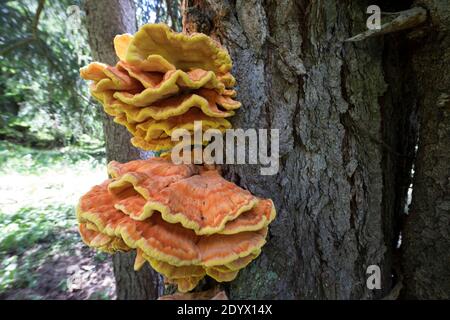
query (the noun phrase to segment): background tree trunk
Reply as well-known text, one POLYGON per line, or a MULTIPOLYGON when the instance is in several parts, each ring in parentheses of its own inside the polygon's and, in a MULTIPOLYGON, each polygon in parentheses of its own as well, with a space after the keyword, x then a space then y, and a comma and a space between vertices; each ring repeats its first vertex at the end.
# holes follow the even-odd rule
MULTIPOLYGON (((86 20, 89 36, 89 41, 94 60, 113 65, 117 62, 113 44, 114 37, 118 34, 137 32, 136 20, 134 4, 133 0, 87 0, 85 4, 86 20)), ((161 277, 146 264, 139 272, 135 272, 133 268, 135 253, 118 253, 113 256, 114 273, 116 280, 117 299, 156 299, 162 291, 163 286, 161 277)), ((117 124, 101 110, 106 143, 106 149, 107 161, 115 160, 121 162, 147 157, 148 155, 133 147, 130 143, 130 135, 124 127, 117 124)))
POLYGON ((397 129, 401 124, 407 129, 412 109, 400 98, 405 89, 395 81, 404 80, 395 63, 403 64, 395 45, 386 46, 381 37, 356 44, 344 42, 350 36, 366 30, 366 9, 373 1, 280 1, 238 0, 234 1, 184 0, 184 31, 205 33, 214 36, 229 50, 234 62, 233 72, 238 82, 238 99, 244 104, 232 121, 235 128, 280 128, 280 172, 273 176, 261 176, 256 165, 231 165, 223 168, 225 176, 258 196, 273 198, 279 215, 270 229, 269 240, 260 257, 239 274, 238 278, 227 287, 230 298, 303 299, 362 299, 382 297, 390 291, 392 284, 393 255, 398 236, 396 222, 402 212, 407 185, 404 180, 409 174, 414 139, 397 129), (379 265, 382 273, 382 290, 369 290, 366 285, 368 265, 379 265), (394 62, 386 67, 384 61, 394 62))
POLYGON ((416 49, 413 55, 413 67, 417 78, 418 90, 418 102, 420 121, 420 136, 415 169, 412 204, 404 233, 404 243, 403 266, 405 273, 406 297, 424 299, 450 299, 450 156, 450 75, 449 71, 450 61, 450 7, 448 1, 438 0, 417 1, 417 5, 422 5, 429 10, 430 24, 419 39, 416 49))

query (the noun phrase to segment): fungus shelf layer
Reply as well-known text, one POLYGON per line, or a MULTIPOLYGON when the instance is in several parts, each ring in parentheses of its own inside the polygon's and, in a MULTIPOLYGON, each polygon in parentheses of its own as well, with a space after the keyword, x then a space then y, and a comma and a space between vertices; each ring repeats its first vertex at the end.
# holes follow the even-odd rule
POLYGON ((241 105, 238 101, 234 100, 235 91, 231 89, 235 84, 235 79, 230 72, 232 64, 229 54, 214 40, 203 34, 188 35, 174 32, 164 24, 149 24, 143 26, 134 36, 128 34, 116 36, 114 44, 119 61, 114 67, 98 62, 93 62, 79 71, 83 79, 91 81, 90 92, 103 106, 106 113, 114 118, 115 122, 125 126, 134 136, 131 143, 140 149, 158 151, 172 148, 175 143, 171 139, 172 134, 177 128, 188 129, 192 134, 194 121, 202 121, 203 131, 212 128, 223 131, 231 127, 230 122, 223 118, 232 116, 241 105))
POLYGON ((220 282, 233 280, 241 269, 245 267, 259 255, 264 244, 269 223, 275 218, 275 210, 271 200, 257 198, 249 192, 222 178, 217 171, 191 165, 175 165, 168 160, 161 158, 152 158, 148 160, 138 160, 125 163, 111 162, 107 167, 112 178, 92 188, 88 193, 81 197, 77 210, 77 216, 83 241, 89 246, 108 252, 137 250, 135 268, 139 269, 146 261, 157 271, 164 275, 169 282, 177 284, 180 291, 190 291, 206 274, 220 282))

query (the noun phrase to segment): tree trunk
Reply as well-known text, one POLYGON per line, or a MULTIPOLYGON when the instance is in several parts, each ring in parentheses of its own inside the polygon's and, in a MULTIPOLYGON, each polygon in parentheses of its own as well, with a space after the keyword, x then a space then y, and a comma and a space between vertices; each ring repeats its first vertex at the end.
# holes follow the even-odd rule
POLYGON ((382 37, 355 44, 343 41, 366 29, 366 10, 372 1, 320 1, 292 0, 278 1, 240 0, 234 1, 184 0, 184 31, 205 33, 214 36, 229 50, 234 62, 233 72, 238 82, 238 99, 244 104, 232 121, 235 128, 280 128, 280 169, 278 175, 260 176, 260 167, 253 165, 229 165, 223 168, 227 177, 258 196, 273 198, 279 215, 271 226, 267 243, 259 258, 248 267, 227 287, 230 298, 301 299, 367 299, 383 297, 392 287, 393 254, 397 237, 397 221, 407 188, 402 181, 409 172, 411 139, 398 130, 399 124, 407 127, 411 112, 397 96, 405 90, 395 81, 404 80, 396 67, 384 65, 387 59, 402 65, 402 58, 395 49, 396 44, 385 46, 382 37), (377 264, 381 269, 381 290, 370 290, 366 285, 366 268, 377 264))
POLYGON ((420 136, 415 169, 412 204, 404 233, 404 243, 403 266, 405 274, 406 297, 424 299, 450 299, 450 150, 450 74, 448 70, 450 63, 450 8, 447 0, 424 0, 417 3, 428 9, 430 17, 430 24, 419 41, 413 56, 413 67, 417 78, 418 88, 418 102, 420 122, 420 136))
MULTIPOLYGON (((87 0, 85 3, 86 21, 89 37, 89 41, 94 60, 114 66, 117 61, 112 41, 117 34, 134 33, 137 27, 134 4, 133 0, 87 0)), ((135 253, 118 253, 113 256, 114 273, 116 280, 117 299, 156 299, 160 294, 163 286, 161 277, 146 264, 139 272, 133 271, 135 253)), ((124 162, 146 157, 148 155, 133 147, 130 143, 130 135, 124 127, 113 122, 112 118, 108 116, 101 110, 106 144, 107 161, 115 160, 120 162, 124 162)))

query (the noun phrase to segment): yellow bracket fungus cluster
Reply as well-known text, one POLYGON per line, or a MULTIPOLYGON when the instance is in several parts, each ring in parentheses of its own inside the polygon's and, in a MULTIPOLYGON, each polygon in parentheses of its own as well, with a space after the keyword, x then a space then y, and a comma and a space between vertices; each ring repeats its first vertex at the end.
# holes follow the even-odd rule
POLYGON ((241 104, 233 99, 235 91, 231 89, 236 82, 230 72, 232 64, 229 54, 219 44, 204 34, 187 35, 173 32, 169 27, 163 24, 146 24, 134 36, 127 34, 115 36, 114 45, 119 61, 115 66, 94 62, 81 69, 81 77, 92 81, 90 92, 103 106, 106 113, 114 117, 114 121, 125 126, 133 135, 132 144, 140 149, 156 151, 173 148, 171 137, 173 130, 180 128, 193 132, 194 128, 194 121, 202 121, 203 130, 216 129, 223 131, 231 127, 230 122, 224 118, 230 117, 241 104))
POLYGON ((170 282, 178 285, 179 292, 191 291, 206 274, 220 282, 233 280, 241 269, 246 266, 259 255, 264 244, 268 225, 275 217, 275 209, 271 200, 257 198, 249 192, 222 178, 216 170, 207 170, 203 166, 187 165, 176 165, 163 158, 152 158, 148 160, 136 160, 123 164, 113 161, 108 166, 108 172, 112 178, 93 188, 81 198, 77 210, 77 217, 80 224, 79 230, 85 243, 92 247, 108 252, 136 250, 135 270, 140 269, 146 261, 170 282))

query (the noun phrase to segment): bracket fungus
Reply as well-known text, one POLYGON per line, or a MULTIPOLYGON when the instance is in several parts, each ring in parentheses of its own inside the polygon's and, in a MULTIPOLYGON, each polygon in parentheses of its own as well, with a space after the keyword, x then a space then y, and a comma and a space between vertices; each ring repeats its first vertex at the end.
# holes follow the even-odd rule
POLYGON ((232 116, 241 105, 238 101, 234 100, 235 92, 231 89, 235 84, 235 79, 230 72, 232 64, 229 54, 220 44, 204 34, 188 35, 174 32, 165 24, 146 24, 134 35, 125 34, 116 36, 114 40, 115 50, 119 60, 115 66, 109 66, 95 61, 79 71, 83 79, 92 81, 90 92, 103 106, 106 113, 114 117, 115 122, 125 126, 133 135, 131 143, 140 149, 158 151, 168 149, 174 146, 171 137, 173 131, 178 128, 192 128, 194 120, 201 121, 204 130, 211 128, 223 130, 230 128, 231 124, 224 118, 232 116))
POLYGON ((81 198, 77 210, 77 216, 83 241, 88 245, 107 252, 137 250, 135 268, 139 270, 146 261, 170 282, 178 285, 179 292, 191 291, 206 274, 219 282, 233 280, 241 269, 245 267, 260 254, 266 238, 268 225, 275 217, 275 210, 271 200, 257 198, 249 192, 226 180, 216 171, 193 165, 176 165, 165 158, 152 158, 148 160, 137 160, 122 164, 114 161, 108 165, 108 172, 112 178, 93 188, 81 198))
MULTIPOLYGON (((120 251, 137 251, 134 267, 137 271, 146 263, 165 277, 167 283, 176 284, 180 292, 191 291, 206 275, 219 282, 232 281, 240 271, 258 257, 265 243, 269 225, 276 216, 274 204, 270 199, 262 199, 224 179, 213 166, 173 163, 165 156, 146 160, 137 160, 124 163, 113 161, 108 164, 108 172, 111 178, 94 187, 81 198, 77 207, 77 218, 82 239, 87 245, 109 253, 120 251)), ((103 105, 104 111, 132 133, 131 143, 140 149, 156 151, 170 149, 174 146, 172 135, 176 129, 183 129, 192 135, 197 130, 193 122, 200 121, 202 130, 215 129, 223 132, 232 126, 228 119, 242 105, 234 99, 236 93, 232 88, 236 82, 230 72, 232 64, 229 54, 214 40, 203 34, 188 35, 173 32, 164 24, 144 25, 135 35, 124 34, 115 37, 114 44, 119 61, 113 67, 95 61, 80 70, 81 77, 92 82, 89 92, 103 105)))

